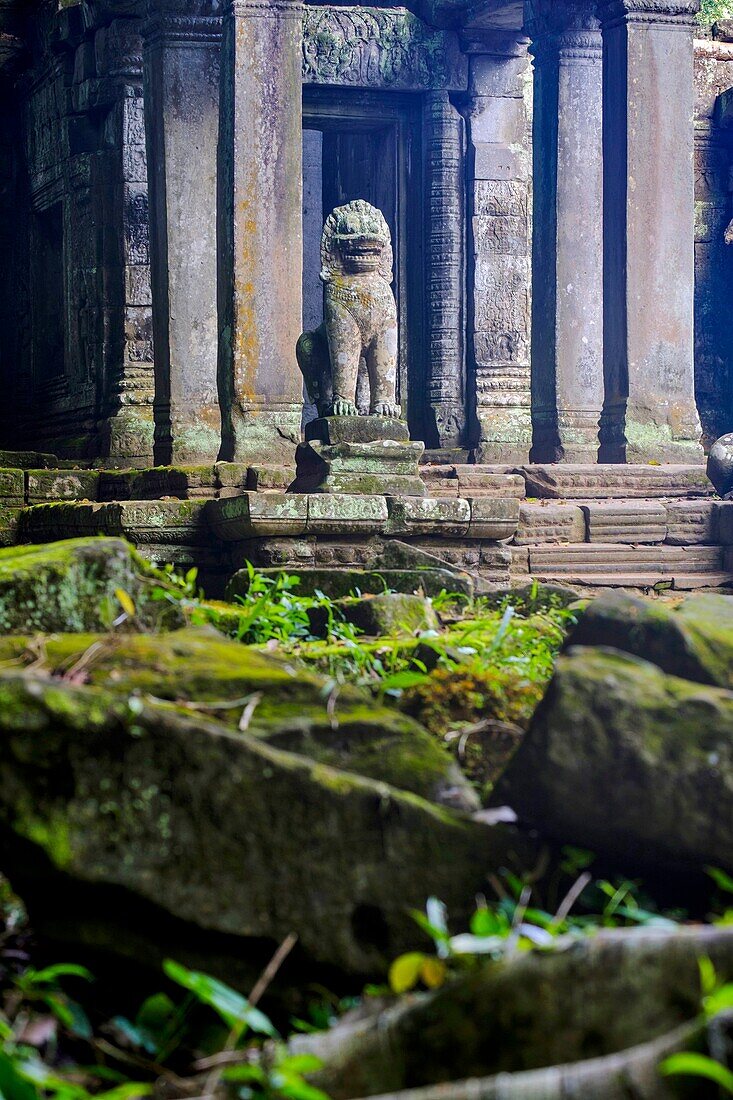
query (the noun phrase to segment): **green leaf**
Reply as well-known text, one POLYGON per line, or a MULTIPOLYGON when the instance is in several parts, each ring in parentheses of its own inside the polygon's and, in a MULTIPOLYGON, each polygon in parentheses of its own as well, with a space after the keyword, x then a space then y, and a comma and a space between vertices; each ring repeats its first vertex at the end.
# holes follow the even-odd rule
POLYGON ((395 994, 399 995, 411 991, 419 982, 422 968, 426 958, 425 954, 420 952, 411 952, 398 957, 390 966, 388 978, 390 987, 395 994))
POLYGON ((0 1096, 5 1100, 38 1100, 39 1094, 33 1085, 23 1076, 19 1072, 13 1060, 4 1052, 0 1051, 0 1096))
POLYGON ((704 997, 711 995, 716 989, 718 982, 717 976, 714 965, 708 956, 701 956, 698 960, 698 966, 700 977, 701 990, 704 997))
POLYGON ((711 877, 719 889, 723 890, 724 892, 733 894, 733 878, 720 869, 709 865, 705 870, 709 877, 711 877))
POLYGON ((153 1086, 147 1083, 131 1082, 127 1082, 109 1090, 96 1094, 94 1100, 135 1100, 135 1098, 149 1096, 153 1094, 154 1090, 153 1086))
POLYGON ((24 976, 25 980, 29 980, 34 984, 48 984, 56 982, 63 977, 77 977, 89 982, 94 982, 94 976, 89 970, 82 966, 74 964, 55 964, 40 970, 29 969, 24 976))
POLYGON ((716 1083, 729 1094, 733 1096, 733 1073, 720 1063, 707 1056, 692 1052, 681 1052, 670 1056, 661 1063, 660 1072, 666 1076, 679 1075, 702 1077, 716 1083))
POLYGON ((733 1008, 733 984, 727 984, 716 989, 703 999, 704 1008, 706 1016, 710 1018, 727 1011, 733 1008))
POLYGON ((172 960, 165 960, 163 966, 164 971, 169 978, 193 994, 199 1001, 215 1010, 229 1027, 233 1029, 237 1026, 246 1027, 258 1034, 266 1035, 272 1038, 279 1038, 278 1032, 267 1016, 256 1008, 252 1007, 244 997, 223 983, 203 973, 190 970, 172 960))

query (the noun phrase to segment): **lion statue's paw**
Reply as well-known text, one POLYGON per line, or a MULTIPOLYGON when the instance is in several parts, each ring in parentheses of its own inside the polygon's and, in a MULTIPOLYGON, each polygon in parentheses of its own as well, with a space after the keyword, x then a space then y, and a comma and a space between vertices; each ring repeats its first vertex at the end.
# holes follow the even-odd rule
POLYGON ((396 419, 400 419, 402 410, 400 405, 394 403, 384 402, 374 404, 371 411, 373 415, 396 419))

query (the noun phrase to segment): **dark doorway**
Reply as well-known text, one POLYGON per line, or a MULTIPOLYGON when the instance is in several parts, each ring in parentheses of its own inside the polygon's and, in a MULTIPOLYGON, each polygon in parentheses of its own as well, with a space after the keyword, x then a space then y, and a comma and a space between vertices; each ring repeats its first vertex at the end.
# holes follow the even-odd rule
POLYGON ((414 439, 425 438, 427 390, 424 330, 425 279, 424 274, 424 224, 421 135, 421 97, 409 94, 371 93, 348 89, 306 87, 304 93, 304 323, 308 328, 318 321, 322 292, 318 279, 320 231, 324 221, 333 208, 361 197, 381 210, 390 226, 394 251, 394 289, 399 318, 399 399, 414 439))

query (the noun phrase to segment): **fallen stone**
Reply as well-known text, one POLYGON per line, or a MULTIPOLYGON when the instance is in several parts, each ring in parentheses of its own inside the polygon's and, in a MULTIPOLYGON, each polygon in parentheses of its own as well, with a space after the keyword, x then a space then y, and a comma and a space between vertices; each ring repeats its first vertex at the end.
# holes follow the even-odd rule
MULTIPOLYGON (((583 1100, 607 1095, 596 1091, 558 1092, 559 1071, 540 1076, 539 1069, 558 1066, 581 1086, 588 1073, 571 1073, 570 1068, 633 1050, 681 1028, 671 1043, 672 1049, 693 1038, 700 1001, 699 958, 709 957, 723 982, 733 975, 733 929, 687 926, 676 931, 646 930, 601 931, 582 940, 561 939, 554 951, 519 954, 503 962, 487 964, 461 976, 435 993, 404 998, 392 1007, 365 1019, 346 1019, 332 1031, 291 1041, 293 1051, 315 1053, 325 1065, 312 1079, 335 1100, 386 1094, 443 1083, 445 1100, 462 1094, 453 1083, 473 1078, 474 1090, 465 1097, 522 1097, 557 1100, 567 1095, 583 1100), (483 1092, 475 1087, 489 1074, 498 1076, 509 1091, 483 1092), (541 1080, 550 1091, 512 1090, 512 1074, 522 1075, 529 1087, 541 1080)), ((657 1091, 632 1094, 655 1100, 671 1094, 657 1091)), ((611 1092, 613 1100, 627 1093, 611 1092)))
POLYGON ((567 641, 566 646, 608 646, 648 660, 669 674, 700 683, 733 689, 733 597, 710 594, 688 596, 676 604, 652 602, 623 593, 614 593, 603 596, 589 604, 567 641))
POLYGON ((722 436, 714 443, 709 452, 707 468, 707 475, 719 495, 724 498, 733 491, 733 433, 722 436))
POLYGON ((76 539, 40 546, 22 546, 0 550, 0 633, 14 633, 104 630, 124 611, 118 593, 123 592, 133 601, 139 622, 157 625, 181 625, 184 617, 170 601, 153 599, 156 589, 160 589, 161 579, 127 542, 113 538, 76 539))
MULTIPOLYGON (((336 602, 335 606, 337 613, 367 636, 388 636, 411 635, 430 630, 437 630, 439 625, 437 616, 429 600, 413 594, 383 593, 378 595, 343 599, 336 602)), ((327 636, 331 620, 329 609, 316 606, 308 612, 311 629, 316 636, 327 636)))
MULTIPOLYGON (((446 801, 455 808, 475 809, 479 801, 446 750, 417 723, 391 708, 378 707, 364 692, 345 686, 331 699, 326 678, 293 668, 292 664, 225 639, 211 629, 191 628, 160 635, 67 635, 45 639, 41 668, 58 677, 81 662, 84 683, 158 704, 170 704, 189 717, 199 715, 238 729, 246 712, 246 732, 309 758, 382 781, 434 801, 446 801)), ((0 638, 0 660, 21 662, 35 656, 29 638, 0 638)))
POLYGON ((27 902, 36 932, 155 965, 168 954, 224 977, 230 984, 248 984, 279 942, 294 931, 300 937, 294 962, 307 971, 351 976, 355 983, 383 976, 390 961, 414 942, 415 926, 408 912, 434 893, 460 915, 492 870, 534 857, 511 829, 481 825, 392 786, 318 763, 198 714, 193 717, 133 693, 72 684, 29 672, 0 675, 0 856, 3 868, 27 902), (47 903, 51 892, 63 889, 63 913, 47 903))
MULTIPOLYGON (((319 591, 333 600, 360 594, 380 595, 386 591, 410 594, 422 592, 426 597, 434 598, 444 592, 455 593, 471 600, 474 594, 474 585, 469 575, 451 571, 445 568, 381 569, 373 570, 331 567, 325 568, 308 566, 296 568, 294 575, 296 582, 294 589, 300 594, 313 596, 319 591)), ((226 599, 233 600, 246 594, 250 586, 250 578, 248 570, 240 570, 231 579, 226 590, 226 599)), ((274 578, 282 573, 282 569, 260 569, 260 573, 274 578)))
POLYGON ((554 677, 524 740, 497 787, 497 804, 507 804, 549 838, 589 849, 625 868, 683 869, 695 872, 710 864, 733 871, 733 701, 733 693, 668 676, 653 664, 615 650, 575 647, 559 658, 554 677))

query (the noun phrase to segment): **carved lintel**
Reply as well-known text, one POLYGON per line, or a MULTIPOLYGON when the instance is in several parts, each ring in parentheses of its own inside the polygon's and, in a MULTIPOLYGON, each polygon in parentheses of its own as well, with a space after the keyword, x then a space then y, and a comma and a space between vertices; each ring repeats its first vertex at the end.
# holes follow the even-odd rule
POLYGON ((189 44, 220 45, 222 33, 222 21, 220 16, 196 16, 157 12, 147 20, 142 29, 144 41, 147 48, 163 44, 167 46, 184 46, 189 44))
POLYGON ((414 14, 402 8, 307 6, 304 11, 303 44, 303 78, 306 83, 411 90, 438 88, 465 90, 468 79, 467 59, 461 52, 456 33, 431 28, 414 14))
POLYGON ((656 25, 668 28, 677 28, 684 31, 692 31, 698 26, 696 17, 700 9, 700 0, 603 0, 599 7, 599 14, 606 29, 622 25, 656 25))
POLYGON ((543 38, 600 30, 600 25, 595 0, 568 0, 564 3, 559 3, 555 0, 527 0, 526 31, 534 41, 543 38))

